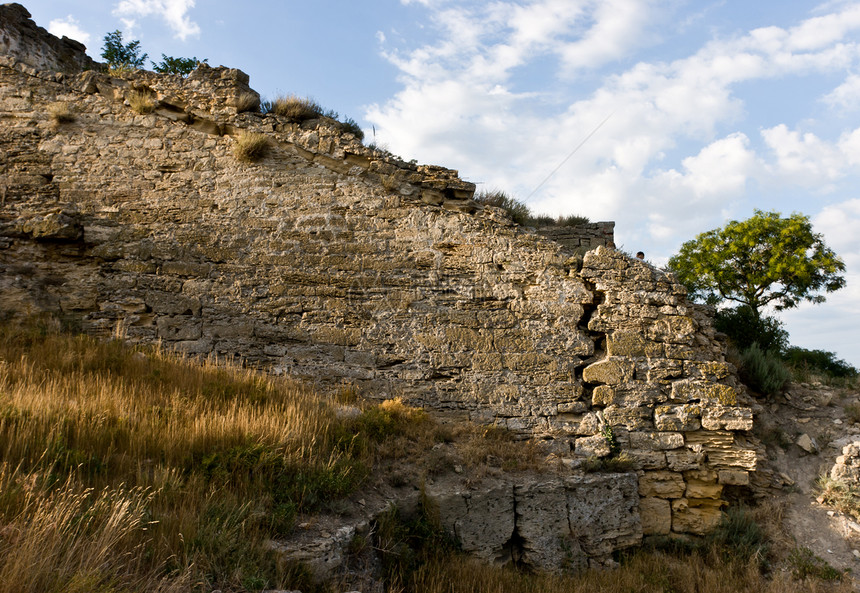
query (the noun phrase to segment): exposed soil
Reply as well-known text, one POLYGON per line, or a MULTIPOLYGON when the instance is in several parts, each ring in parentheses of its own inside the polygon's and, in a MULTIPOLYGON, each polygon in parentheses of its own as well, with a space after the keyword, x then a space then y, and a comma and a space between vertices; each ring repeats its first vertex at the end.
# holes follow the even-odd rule
POLYGON ((820 384, 792 384, 785 393, 764 404, 758 414, 756 430, 766 449, 766 460, 758 472, 764 480, 770 482, 765 498, 772 496, 782 517, 774 517, 782 526, 787 541, 783 542, 786 549, 806 547, 834 568, 854 579, 854 589, 860 591, 860 525, 851 517, 819 503, 818 477, 829 474, 844 445, 855 439, 860 440, 860 427, 847 417, 845 407, 860 401, 860 393, 855 389, 833 388, 820 384))

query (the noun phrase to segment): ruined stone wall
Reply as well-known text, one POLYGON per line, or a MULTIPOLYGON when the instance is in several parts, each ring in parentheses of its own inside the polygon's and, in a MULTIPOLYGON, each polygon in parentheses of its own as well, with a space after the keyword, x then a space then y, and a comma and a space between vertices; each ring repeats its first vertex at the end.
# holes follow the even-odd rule
POLYGON ((121 79, 94 72, 45 77, 11 56, 0 62, 0 302, 5 314, 54 310, 89 333, 109 335, 118 329, 131 341, 163 344, 188 353, 234 357, 277 373, 289 373, 326 386, 352 385, 373 398, 403 397, 408 402, 494 424, 553 443, 555 454, 574 470, 587 458, 614 455, 616 445, 632 456, 637 472, 644 533, 703 532, 716 523, 724 485, 746 484, 756 455, 744 439, 753 419, 707 318, 686 303, 683 290, 671 277, 647 264, 601 246, 582 257, 562 245, 515 225, 499 209, 482 207, 471 199, 475 186, 460 180, 454 170, 411 164, 367 148, 333 122, 313 121, 298 126, 271 114, 237 113, 234 100, 250 90, 241 71, 204 67, 187 79, 138 72, 121 79), (270 137, 269 154, 257 164, 242 164, 233 155, 237 137, 248 130, 270 137), (126 99, 132 91, 151 92, 157 101, 153 114, 133 112, 126 99), (49 105, 67 102, 77 112, 75 122, 59 124, 51 120, 49 105))
POLYGON ((537 233, 558 243, 571 250, 582 252, 601 246, 614 247, 614 230, 615 222, 605 221, 579 225, 570 227, 545 227, 536 229, 537 233))

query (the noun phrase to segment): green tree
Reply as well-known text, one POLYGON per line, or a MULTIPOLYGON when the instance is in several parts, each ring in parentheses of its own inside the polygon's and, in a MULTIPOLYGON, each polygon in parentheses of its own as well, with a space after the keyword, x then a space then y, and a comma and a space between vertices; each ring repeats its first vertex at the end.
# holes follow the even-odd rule
POLYGON ((201 63, 208 63, 208 58, 201 61, 195 57, 189 58, 178 57, 180 58, 168 56, 162 53, 162 61, 159 63, 152 62, 154 71, 165 74, 177 74, 182 76, 186 76, 192 71, 201 63))
POLYGON ((105 59, 110 67, 115 68, 119 67, 138 68, 142 68, 149 55, 145 53, 141 54, 140 40, 134 40, 127 43, 123 43, 123 35, 121 31, 117 30, 106 34, 103 39, 104 43, 102 50, 101 57, 105 59))
POLYGON ((803 301, 819 303, 825 300, 821 292, 831 292, 844 287, 845 280, 841 273, 845 271, 844 262, 824 243, 821 234, 814 233, 808 217, 797 212, 784 219, 779 213, 756 210, 754 216, 744 221, 731 221, 723 227, 699 235, 694 239, 683 244, 679 253, 670 259, 669 266, 694 299, 702 299, 711 304, 732 301, 748 306, 758 318, 763 307, 773 305, 776 310, 793 308, 803 301))

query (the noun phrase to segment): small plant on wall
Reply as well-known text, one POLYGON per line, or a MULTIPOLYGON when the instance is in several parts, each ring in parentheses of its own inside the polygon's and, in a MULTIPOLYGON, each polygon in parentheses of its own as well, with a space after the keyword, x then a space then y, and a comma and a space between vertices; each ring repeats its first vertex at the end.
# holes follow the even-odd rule
POLYGON ((139 114, 148 114, 155 110, 155 100, 151 93, 143 91, 135 91, 128 96, 128 101, 133 111, 139 114))
POLYGON ((51 105, 48 110, 49 115, 56 126, 74 122, 76 118, 76 114, 70 105, 65 102, 58 102, 51 105))
POLYGON ((265 134, 250 132, 244 132, 237 138, 234 150, 234 154, 239 161, 249 163, 258 161, 264 157, 268 150, 269 146, 269 139, 265 134))

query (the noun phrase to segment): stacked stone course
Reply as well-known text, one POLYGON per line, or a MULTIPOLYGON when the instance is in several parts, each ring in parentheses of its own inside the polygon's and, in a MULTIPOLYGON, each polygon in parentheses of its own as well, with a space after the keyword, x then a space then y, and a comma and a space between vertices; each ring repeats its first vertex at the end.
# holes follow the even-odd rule
POLYGON ((109 335, 119 328, 130 341, 162 344, 190 354, 238 358, 275 373, 289 373, 326 386, 353 385, 375 398, 402 397, 414 404, 454 413, 554 443, 555 452, 575 469, 586 457, 608 457, 607 429, 634 461, 639 483, 641 526, 644 533, 703 533, 718 521, 724 485, 746 485, 757 460, 744 435, 752 428, 752 412, 704 312, 686 302, 683 290, 670 275, 601 245, 582 257, 568 247, 513 224, 501 211, 472 201, 474 187, 451 170, 408 163, 363 145, 333 122, 292 123, 273 115, 237 113, 238 98, 251 92, 246 74, 234 69, 201 67, 186 79, 138 71, 119 79, 93 70, 79 73, 36 71, 13 54, 0 59, 0 307, 6 313, 57 312, 94 334, 109 335), (273 140, 268 156, 255 165, 240 164, 232 154, 235 136, 243 131, 263 132, 273 140), (155 112, 139 116, 126 103, 129 92, 142 90, 156 97, 155 112), (46 108, 57 101, 74 105, 76 122, 56 126, 46 108))

